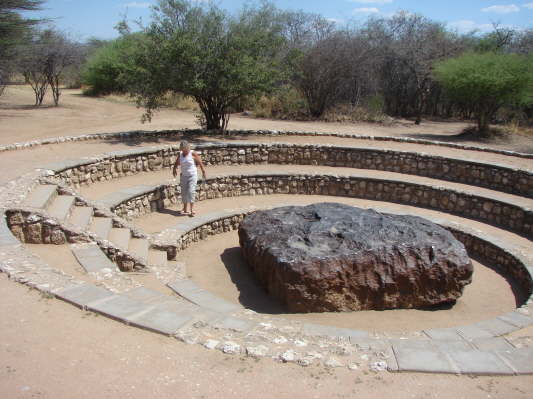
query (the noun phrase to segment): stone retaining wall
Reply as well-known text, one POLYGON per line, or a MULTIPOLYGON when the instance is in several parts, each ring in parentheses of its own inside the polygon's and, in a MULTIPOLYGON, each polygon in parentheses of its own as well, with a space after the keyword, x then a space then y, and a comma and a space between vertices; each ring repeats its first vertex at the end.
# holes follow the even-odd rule
MULTIPOLYGON (((533 291, 533 281, 532 277, 533 269, 528 270, 529 264, 504 248, 499 246, 495 243, 478 236, 474 233, 462 228, 458 229, 436 221, 440 225, 451 232, 456 238, 464 244, 470 256, 496 268, 501 275, 510 278, 511 284, 517 283, 521 291, 517 297, 521 302, 518 307, 527 302, 533 291)), ((237 230, 244 217, 250 212, 237 211, 213 218, 214 219, 198 226, 193 226, 177 236, 175 241, 166 245, 160 244, 158 249, 167 250, 170 259, 174 259, 178 252, 187 248, 191 245, 208 237, 230 231, 237 230)))
POLYGON ((159 138, 180 138, 183 136, 212 136, 221 138, 225 138, 237 136, 274 136, 335 137, 360 140, 388 141, 395 142, 416 144, 438 146, 473 151, 492 153, 529 159, 533 159, 533 154, 475 146, 467 145, 431 140, 392 136, 378 136, 328 132, 277 131, 269 130, 229 130, 222 134, 216 131, 212 132, 199 129, 190 129, 186 128, 182 130, 131 131, 112 133, 101 133, 87 134, 75 136, 62 136, 9 144, 0 146, 0 152, 28 149, 32 147, 65 143, 99 140, 151 140, 159 138))
MULTIPOLYGON (((38 212, 21 209, 10 209, 5 211, 6 224, 14 236, 22 243, 39 244, 52 244, 57 245, 96 242, 105 254, 123 271, 143 270, 146 265, 138 259, 114 246, 111 242, 90 235, 86 232, 81 231, 74 226, 69 227, 64 223, 60 223, 56 220, 38 212)), ((114 227, 125 227, 114 220, 113 220, 114 227)))
MULTIPOLYGON (((507 230, 514 231, 529 238, 533 235, 533 211, 512 204, 440 187, 435 187, 390 180, 381 180, 354 176, 340 177, 325 175, 250 175, 248 176, 231 176, 211 178, 197 186, 197 200, 201 200, 248 195, 286 194, 307 195, 321 195, 349 197, 391 202, 433 209, 492 224, 507 230)), ((115 206, 114 211, 119 217, 130 218, 145 214, 179 202, 179 187, 171 185, 159 187, 115 206)))
POLYGON ((530 272, 524 262, 498 245, 494 242, 488 241, 472 234, 456 229, 447 226, 443 226, 453 234, 464 245, 471 257, 479 258, 484 263, 497 269, 500 274, 504 276, 511 277, 513 281, 518 282, 521 288, 528 297, 522 298, 525 303, 533 292, 533 283, 532 276, 533 268, 530 272))
MULTIPOLYGON (((417 175, 485 187, 495 190, 533 198, 533 172, 496 165, 408 152, 375 149, 308 145, 264 144, 214 144, 197 146, 196 150, 200 152, 204 161, 208 165, 277 164, 317 165, 378 170, 417 175)), ((85 160, 81 162, 55 166, 56 178, 66 184, 76 187, 144 172, 150 172, 172 167, 179 150, 175 145, 156 148, 113 153, 103 158, 85 160)))

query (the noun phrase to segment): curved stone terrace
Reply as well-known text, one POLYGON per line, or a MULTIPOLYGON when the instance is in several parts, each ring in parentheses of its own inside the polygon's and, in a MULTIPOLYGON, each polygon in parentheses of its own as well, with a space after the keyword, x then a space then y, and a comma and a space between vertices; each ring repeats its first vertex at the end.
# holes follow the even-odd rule
MULTIPOLYGON (((533 348, 528 337, 533 324, 532 279, 533 270, 532 231, 533 162, 529 155, 420 141, 382 138, 295 134, 255 135, 247 131, 248 140, 211 143, 202 140, 194 143, 208 165, 209 178, 199 185, 199 216, 185 220, 173 211, 179 207, 179 186, 171 180, 169 168, 177 152, 176 146, 142 147, 132 150, 90 154, 53 163, 29 163, 15 173, 27 174, 4 184, 0 199, 6 217, 0 225, 0 268, 13 279, 86 309, 132 325, 172 336, 184 342, 254 358, 267 357, 304 366, 320 363, 330 367, 365 367, 376 370, 509 375, 533 373, 533 348), (203 272, 213 258, 202 246, 209 242, 216 254, 228 249, 240 220, 250 211, 279 205, 312 203, 318 200, 338 201, 389 212, 414 214, 428 218, 450 230, 465 244, 477 270, 490 270, 508 285, 496 310, 478 299, 478 307, 444 321, 437 316, 407 315, 403 324, 376 324, 376 318, 345 320, 338 314, 321 319, 323 324, 262 308, 252 303, 253 295, 243 296, 245 281, 241 279, 238 294, 227 275, 218 288, 203 272)), ((4 150, 37 147, 43 142, 8 147, 4 150)), ((59 141, 93 140, 97 137, 79 137, 59 141)), ((178 133, 163 132, 159 135, 168 138, 178 133)), ((380 319, 395 318, 390 312, 380 319)), ((135 134, 109 136, 124 138, 135 134)), ((475 297, 484 290, 476 288, 475 297)), ((448 314, 445 309, 434 312, 448 314)))

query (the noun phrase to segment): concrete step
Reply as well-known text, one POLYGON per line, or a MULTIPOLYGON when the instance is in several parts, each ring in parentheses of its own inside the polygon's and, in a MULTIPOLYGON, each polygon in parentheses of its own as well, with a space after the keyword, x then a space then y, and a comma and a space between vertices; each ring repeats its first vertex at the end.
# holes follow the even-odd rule
POLYGON ((105 217, 93 217, 91 222, 89 226, 89 231, 97 235, 103 239, 108 239, 108 237, 112 227, 112 219, 105 217))
POLYGON ((150 250, 148 254, 147 264, 151 266, 155 266, 166 267, 168 264, 167 257, 167 253, 164 251, 154 250, 150 250))
POLYGON ((182 297, 199 306, 219 313, 228 313, 241 310, 242 306, 228 302, 197 286, 192 280, 187 279, 185 280, 178 280, 172 283, 166 285, 182 297))
POLYGON ((61 221, 65 221, 69 214, 74 204, 75 200, 75 196, 65 195, 60 195, 55 197, 53 201, 50 204, 47 209, 49 215, 61 221))
POLYGON ((108 240, 110 241, 118 247, 126 250, 129 248, 129 244, 131 233, 128 228, 111 228, 108 236, 108 240))
POLYGON ((68 221, 70 224, 78 227, 83 230, 87 228, 91 220, 93 212, 93 207, 78 206, 74 206, 68 221))
POLYGON ((147 261, 149 253, 149 243, 147 239, 131 238, 129 241, 129 245, 128 249, 131 254, 141 259, 145 262, 147 261))
POLYGON ((57 186, 53 185, 38 185, 28 196, 24 202, 24 206, 35 208, 45 209, 52 201, 56 197, 57 193, 57 186))
POLYGON ((109 259, 97 245, 93 244, 89 244, 82 246, 78 245, 70 247, 74 255, 80 264, 85 270, 87 272, 97 272, 103 270, 103 269, 118 270, 117 266, 109 259))

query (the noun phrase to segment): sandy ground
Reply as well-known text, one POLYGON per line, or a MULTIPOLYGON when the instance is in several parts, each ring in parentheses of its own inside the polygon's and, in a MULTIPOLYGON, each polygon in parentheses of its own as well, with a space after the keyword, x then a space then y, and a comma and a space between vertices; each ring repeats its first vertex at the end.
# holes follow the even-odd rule
MULTIPOLYGON (((297 395, 312 398, 377 398, 393 396, 399 398, 530 398, 533 387, 533 376, 506 377, 479 377, 413 374, 372 373, 342 369, 330 370, 316 366, 305 368, 288 364, 281 365, 268 359, 258 361, 225 355, 196 346, 189 346, 173 339, 146 332, 76 308, 9 281, 4 274, 0 276, 0 398, 181 398, 291 398, 297 395)), ((81 97, 77 91, 64 91, 61 107, 32 108, 32 93, 23 87, 10 87, 6 95, 0 97, 0 144, 57 136, 142 129, 158 129, 194 127, 194 113, 164 110, 158 114, 151 125, 141 125, 139 121, 141 111, 130 105, 81 97)), ((390 127, 362 124, 342 124, 283 122, 234 117, 231 122, 231 128, 280 130, 325 131, 380 135, 413 135, 443 139, 459 132, 466 125, 457 123, 425 123, 418 127, 400 124, 390 127)), ((142 145, 153 145, 153 142, 90 142, 92 143, 54 145, 28 150, 0 154, 0 183, 47 163, 142 145)), ((213 265, 207 270, 203 264, 190 264, 190 272, 200 284, 212 285, 215 292, 222 287, 225 294, 237 301, 241 294, 231 280, 221 255, 226 248, 235 247, 235 237, 228 233, 190 248, 192 259, 198 259, 196 251, 209 249, 213 265)), ((479 303, 463 312, 460 317, 478 319, 469 311, 484 313, 512 307, 513 298, 508 283, 483 265, 476 264, 476 279, 465 293, 465 301, 471 293, 490 297, 494 291, 503 295, 484 310, 479 303)), ((56 248, 53 256, 64 270, 77 276, 82 274, 73 261, 67 247, 56 248)), ((487 145, 499 148, 528 150, 529 142, 519 137, 519 142, 491 143, 487 145)), ((226 205, 206 202, 197 204, 202 213, 226 205)), ((51 251, 44 247, 33 250, 44 257, 50 256, 51 251)), ((528 161, 517 167, 532 169, 528 161)), ((146 286, 157 286, 156 282, 148 280, 146 286)), ((480 298, 468 300, 468 308, 480 298)), ((232 266, 239 260, 234 257, 230 257, 232 266)), ((432 312, 431 318, 439 316, 432 312)))
MULTIPOLYGON (((63 90, 59 108, 52 106, 51 98, 46 98, 42 107, 35 109, 33 93, 28 86, 9 86, 0 100, 0 145, 49 137, 107 132, 115 132, 131 130, 157 130, 166 129, 197 128, 195 113, 190 111, 179 111, 171 109, 162 109, 156 114, 151 123, 141 124, 140 119, 143 111, 128 103, 111 101, 98 98, 88 98, 82 95, 80 90, 63 90)), ((284 121, 252 118, 234 114, 230 118, 229 129, 238 129, 291 131, 332 132, 380 136, 398 136, 424 138, 434 140, 455 141, 454 136, 470 125, 460 122, 439 122, 425 121, 419 126, 410 121, 399 121, 390 126, 366 123, 335 123, 284 121)), ((515 135, 483 144, 490 147, 533 152, 533 138, 519 135, 515 135)), ((479 142, 461 141, 461 143, 479 145, 479 142)))
POLYGON ((231 356, 180 343, 173 339, 126 326, 106 318, 82 311, 60 301, 47 298, 35 291, 9 281, 4 275, 0 275, 0 290, 2 296, 0 310, 0 397, 10 399, 43 398, 49 399, 70 398, 276 398, 347 398, 372 399, 385 397, 427 399, 439 398, 470 399, 504 398, 509 399, 530 398, 533 379, 529 376, 507 377, 476 377, 440 375, 378 373, 367 373, 342 369, 330 370, 316 366, 305 368, 289 364, 280 365, 266 359, 258 361, 231 356))
MULTIPOLYGON (((523 298, 516 286, 487 266, 473 260, 475 270, 472 284, 465 289, 463 297, 452 308, 428 311, 414 310, 398 310, 378 312, 373 311, 344 313, 310 314, 287 314, 285 308, 269 297, 257 283, 241 257, 237 231, 214 236, 193 245, 179 254, 179 261, 185 262, 188 276, 200 286, 231 302, 239 303, 258 312, 278 315, 282 317, 316 323, 333 325, 341 327, 377 331, 412 331, 430 328, 441 328, 467 324, 495 317, 513 309, 523 298)), ((273 195, 269 196, 241 197, 204 201, 197 203, 197 210, 203 214, 223 209, 232 209, 253 206, 260 208, 267 206, 304 205, 319 202, 335 201, 354 206, 377 209, 387 206, 388 211, 400 213, 413 210, 413 208, 396 204, 387 204, 382 202, 325 196, 302 196, 273 195)), ((175 207, 161 212, 149 214, 135 220, 135 224, 145 231, 163 229, 178 224, 183 217, 176 216, 175 207)), ((527 244, 527 240, 497 229, 500 236, 514 242, 527 244)), ((433 212, 434 217, 439 212, 433 212)))

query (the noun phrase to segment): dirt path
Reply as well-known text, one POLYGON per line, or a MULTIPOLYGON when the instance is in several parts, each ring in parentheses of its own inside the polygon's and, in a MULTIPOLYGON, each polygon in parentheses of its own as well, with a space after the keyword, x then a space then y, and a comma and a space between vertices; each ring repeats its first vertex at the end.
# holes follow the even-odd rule
MULTIPOLYGON (((33 93, 28 86, 9 86, 0 100, 0 145, 50 137, 108 132, 116 132, 132 130, 149 130, 197 128, 194 112, 163 109, 155 115, 151 123, 143 125, 140 121, 142 110, 129 103, 111 101, 104 99, 84 97, 79 90, 63 90, 60 107, 53 107, 50 99, 45 99, 45 107, 33 108, 33 93)), ((287 131, 332 132, 379 136, 397 136, 426 138, 434 140, 450 140, 450 137, 459 133, 468 125, 464 123, 446 123, 426 121, 417 126, 407 120, 388 126, 365 123, 335 123, 284 121, 261 119, 232 115, 229 126, 230 129, 255 129, 287 131)), ((495 148, 523 151, 533 151, 533 138, 515 135, 511 137, 484 144, 495 148)), ((464 144, 481 144, 465 141, 464 144)))

